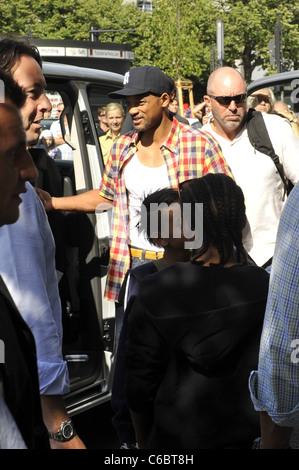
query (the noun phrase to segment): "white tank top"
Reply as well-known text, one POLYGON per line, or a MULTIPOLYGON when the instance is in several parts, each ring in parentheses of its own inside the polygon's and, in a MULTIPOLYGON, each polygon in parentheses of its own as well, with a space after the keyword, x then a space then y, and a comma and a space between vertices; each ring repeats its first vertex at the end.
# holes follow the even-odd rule
POLYGON ((124 171, 125 183, 127 189, 128 195, 129 221, 129 234, 130 232, 129 243, 131 246, 145 250, 156 251, 163 251, 163 249, 156 247, 147 241, 146 237, 141 233, 139 233, 138 226, 141 214, 141 205, 145 197, 157 190, 165 188, 170 186, 166 164, 159 167, 150 167, 143 165, 135 154, 126 166, 124 171))

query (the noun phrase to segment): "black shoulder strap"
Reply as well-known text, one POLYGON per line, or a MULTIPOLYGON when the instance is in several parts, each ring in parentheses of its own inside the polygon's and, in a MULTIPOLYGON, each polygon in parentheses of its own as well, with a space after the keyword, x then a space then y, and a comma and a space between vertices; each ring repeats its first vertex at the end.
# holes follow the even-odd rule
POLYGON ((284 196, 290 193, 290 187, 289 182, 285 176, 282 164, 280 163, 279 158, 276 154, 271 142, 264 120, 262 116, 262 113, 252 108, 250 108, 248 112, 247 121, 247 128, 249 140, 251 144, 256 150, 269 156, 273 161, 283 182, 284 186, 284 196))

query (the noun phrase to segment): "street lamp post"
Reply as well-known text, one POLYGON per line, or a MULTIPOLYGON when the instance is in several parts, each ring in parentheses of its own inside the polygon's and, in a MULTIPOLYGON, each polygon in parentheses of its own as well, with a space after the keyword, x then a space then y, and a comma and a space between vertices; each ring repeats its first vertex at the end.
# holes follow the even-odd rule
POLYGON ((216 24, 217 44, 217 61, 218 67, 222 67, 224 64, 224 26, 223 21, 218 19, 217 21, 216 19, 216 24))

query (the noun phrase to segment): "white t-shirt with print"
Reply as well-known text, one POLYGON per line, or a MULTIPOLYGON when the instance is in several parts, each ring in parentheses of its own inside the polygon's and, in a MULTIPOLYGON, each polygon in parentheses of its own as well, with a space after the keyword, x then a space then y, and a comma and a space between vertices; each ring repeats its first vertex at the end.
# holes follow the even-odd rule
POLYGON ((130 235, 129 240, 129 244, 140 249, 152 251, 163 251, 163 249, 156 247, 149 242, 143 234, 138 230, 141 214, 141 205, 145 197, 157 190, 165 188, 170 186, 166 164, 159 167, 149 167, 142 164, 139 160, 137 154, 135 154, 126 166, 124 171, 126 188, 128 193, 129 223, 129 229, 130 235))

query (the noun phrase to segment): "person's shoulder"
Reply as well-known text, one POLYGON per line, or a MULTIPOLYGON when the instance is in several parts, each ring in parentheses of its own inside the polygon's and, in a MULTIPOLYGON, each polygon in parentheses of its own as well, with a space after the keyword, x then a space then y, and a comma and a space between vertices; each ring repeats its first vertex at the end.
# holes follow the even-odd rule
POLYGON ((176 285, 180 284, 180 285, 184 284, 184 280, 188 278, 189 279, 191 278, 190 273, 193 269, 192 264, 188 262, 176 262, 163 269, 153 273, 142 281, 144 288, 144 292, 147 292, 153 289, 154 292, 158 293, 158 291, 164 293, 170 289, 171 291, 176 285))
POLYGON ((190 133, 195 135, 198 133, 198 129, 190 125, 189 122, 187 123, 180 122, 176 117, 173 117, 173 126, 177 128, 181 134, 186 134, 190 133))
POLYGON ((124 139, 125 140, 130 140, 136 136, 138 136, 138 131, 135 129, 133 129, 127 132, 128 133, 120 134, 120 136, 118 138, 118 140, 124 139))
POLYGON ((114 146, 121 147, 128 146, 133 142, 137 141, 138 136, 138 132, 136 130, 132 130, 125 134, 121 134, 116 140, 115 139, 114 146))
POLYGON ((52 132, 53 136, 53 137, 57 137, 56 134, 58 132, 61 130, 60 121, 58 120, 52 123, 50 127, 50 131, 52 132))
POLYGON ((286 127, 291 129, 291 127, 289 122, 287 119, 280 116, 274 113, 264 113, 263 111, 262 116, 263 118, 267 128, 273 128, 277 130, 278 129, 282 126, 283 127, 288 126, 286 127))
MULTIPOLYGON (((288 145, 288 148, 294 147, 296 149, 294 154, 291 148, 291 152, 295 157, 299 147, 299 142, 298 138, 292 128, 291 123, 287 119, 277 115, 273 114, 262 113, 263 117, 270 139, 274 144, 281 145, 288 145)), ((278 155, 282 158, 284 157, 284 152, 278 155)), ((287 153, 290 155, 289 150, 287 153)))
POLYGON ((35 201, 37 197, 37 199, 39 199, 34 188, 31 183, 27 181, 25 184, 26 184, 26 192, 21 195, 23 203, 21 204, 25 205, 30 201, 35 201))
POLYGON ((156 273, 157 269, 153 262, 149 262, 140 265, 134 268, 129 269, 126 274, 124 281, 121 288, 118 301, 122 304, 126 295, 127 287, 129 285, 130 296, 136 295, 138 289, 140 284, 146 277, 156 273))
POLYGON ((202 128, 194 127, 186 125, 181 125, 180 123, 181 129, 180 131, 182 136, 186 136, 189 134, 194 140, 205 141, 211 145, 215 145, 215 140, 214 136, 210 133, 209 128, 204 126, 202 128))
POLYGON ((189 121, 188 119, 181 116, 177 113, 175 114, 174 115, 175 119, 179 122, 183 124, 190 125, 189 121))
POLYGON ((256 283, 258 285, 262 283, 266 284, 266 286, 269 282, 270 275, 269 274, 265 269, 259 266, 255 265, 248 265, 246 266, 237 266, 235 272, 236 277, 239 278, 242 276, 248 279, 248 282, 256 283))
POLYGON ((156 273, 157 271, 157 269, 153 262, 147 262, 149 263, 145 263, 134 268, 129 270, 130 276, 132 276, 139 280, 143 279, 146 275, 156 273))
POLYGON ((58 120, 54 120, 56 121, 53 121, 50 127, 50 131, 52 127, 53 128, 60 126, 60 121, 58 120))

